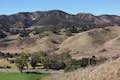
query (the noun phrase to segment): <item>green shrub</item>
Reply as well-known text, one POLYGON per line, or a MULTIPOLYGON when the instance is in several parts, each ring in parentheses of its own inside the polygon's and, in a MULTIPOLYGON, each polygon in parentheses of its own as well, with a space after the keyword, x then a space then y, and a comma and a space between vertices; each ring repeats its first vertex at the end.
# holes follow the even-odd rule
POLYGON ((88 66, 90 62, 90 59, 88 58, 81 58, 83 59, 79 60, 80 66, 83 67, 83 68, 88 66))
POLYGON ((66 66, 64 70, 66 72, 75 70, 79 68, 86 68, 88 66, 92 65, 96 65, 97 63, 96 57, 94 56, 91 57, 93 58, 83 58, 79 60, 72 59, 71 62, 72 63, 66 64, 66 66))
POLYGON ((31 56, 30 63, 33 69, 35 69, 35 68, 39 62, 39 56, 36 54, 32 54, 31 56))
POLYGON ((69 65, 71 64, 67 65, 64 69, 64 72, 69 72, 77 69, 75 65, 69 65))
POLYGON ((96 57, 95 56, 91 56, 93 57, 90 59, 90 65, 96 65, 97 63, 96 57))
POLYGON ((42 52, 36 52, 38 53, 31 54, 30 59, 30 63, 33 69, 35 69, 36 66, 37 68, 37 64, 40 63, 44 64, 46 61, 45 62, 46 57, 46 53, 42 52))
POLYGON ((23 52, 19 54, 16 58, 15 63, 18 68, 20 71, 21 73, 23 71, 24 67, 28 67, 28 62, 29 54, 27 54, 23 52))
POLYGON ((45 60, 44 67, 47 68, 56 70, 63 69, 65 68, 67 64, 71 61, 71 56, 67 53, 62 53, 64 54, 60 54, 48 55, 45 60))

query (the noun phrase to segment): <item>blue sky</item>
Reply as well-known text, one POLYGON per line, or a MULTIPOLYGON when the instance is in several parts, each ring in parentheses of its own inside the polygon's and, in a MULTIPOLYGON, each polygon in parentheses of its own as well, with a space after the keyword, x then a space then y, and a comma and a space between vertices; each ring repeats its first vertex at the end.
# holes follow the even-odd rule
POLYGON ((75 14, 80 12, 87 13, 91 13, 96 15, 105 14, 113 14, 120 15, 120 0, 0 0, 0 14, 13 14, 19 12, 26 12, 39 11, 54 10, 62 10, 69 13, 75 14))

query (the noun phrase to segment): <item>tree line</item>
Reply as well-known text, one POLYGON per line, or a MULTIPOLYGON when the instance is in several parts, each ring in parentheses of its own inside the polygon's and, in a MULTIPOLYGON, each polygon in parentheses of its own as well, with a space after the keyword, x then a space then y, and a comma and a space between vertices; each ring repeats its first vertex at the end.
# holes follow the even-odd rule
POLYGON ((41 66, 45 67, 43 68, 47 70, 50 69, 57 70, 64 69, 64 71, 71 71, 75 70, 79 68, 85 68, 89 66, 94 66, 100 62, 95 56, 91 56, 90 58, 83 58, 79 60, 73 59, 72 58, 70 54, 69 53, 55 54, 53 55, 47 54, 43 52, 40 52, 32 54, 24 53, 20 53, 17 57, 16 55, 15 61, 14 61, 17 67, 20 71, 21 72, 23 72, 24 69, 28 69, 28 62, 32 67, 33 69, 37 69, 35 68, 37 67, 39 63, 43 65, 41 66))

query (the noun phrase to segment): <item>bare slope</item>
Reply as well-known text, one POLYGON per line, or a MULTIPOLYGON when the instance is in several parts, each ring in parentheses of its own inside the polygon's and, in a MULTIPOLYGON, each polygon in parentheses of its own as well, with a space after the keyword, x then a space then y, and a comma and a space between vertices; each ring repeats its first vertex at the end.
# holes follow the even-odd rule
POLYGON ((61 42, 67 37, 63 35, 59 35, 52 33, 48 33, 50 34, 43 37, 41 37, 41 38, 37 36, 25 38, 17 38, 12 40, 10 39, 6 39, 6 40, 4 39, 0 41, 0 51, 5 52, 15 53, 19 53, 23 51, 26 52, 31 52, 29 53, 42 51, 45 52, 50 52, 54 51, 58 49, 58 47, 61 43, 61 42))
MULTIPOLYGON (((94 53, 96 53, 105 48, 107 49, 108 48, 104 45, 107 43, 112 40, 116 38, 120 35, 120 27, 108 27, 104 28, 100 28, 87 31, 80 33, 76 35, 65 40, 60 46, 60 50, 57 52, 63 52, 67 50, 72 52, 70 53, 74 55, 76 54, 80 56, 81 55, 83 56, 88 55, 86 56, 90 55, 94 55, 94 53)), ((110 44, 112 48, 114 44, 114 46, 119 46, 120 48, 120 45, 118 45, 119 41, 119 40, 118 38, 116 42, 115 39, 113 44, 113 41, 111 45, 110 43, 109 46, 110 48, 110 44)))
POLYGON ((74 57, 76 57, 98 55, 96 56, 101 55, 106 56, 104 55, 111 56, 115 56, 119 54, 120 56, 120 27, 115 26, 113 27, 99 28, 79 33, 74 36, 68 38, 63 34, 61 35, 53 33, 48 31, 38 35, 33 35, 32 33, 30 37, 26 37, 24 38, 19 35, 20 34, 16 35, 7 37, 4 39, 0 40, 0 51, 4 52, 17 53, 24 51, 29 52, 35 52, 42 51, 50 53, 52 52, 53 53, 55 52, 60 53, 70 51, 70 54, 74 57))

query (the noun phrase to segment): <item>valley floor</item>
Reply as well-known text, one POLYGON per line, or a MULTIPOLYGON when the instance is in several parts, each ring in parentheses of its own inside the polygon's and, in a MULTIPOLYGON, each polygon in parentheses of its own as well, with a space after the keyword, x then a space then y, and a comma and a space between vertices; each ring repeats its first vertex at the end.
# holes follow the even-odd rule
POLYGON ((15 73, 5 72, 1 72, 0 75, 0 80, 42 80, 45 76, 46 78, 47 74, 39 73, 23 73, 15 72, 17 73, 13 72, 15 73))

